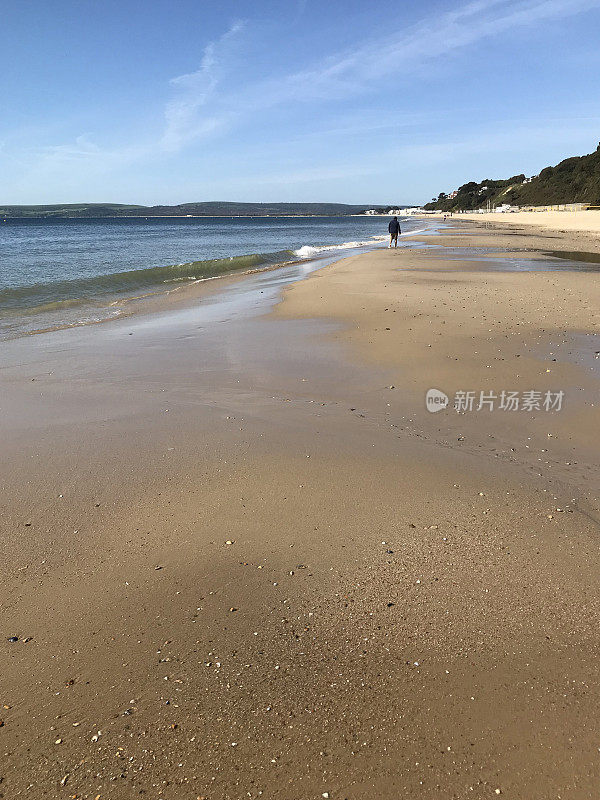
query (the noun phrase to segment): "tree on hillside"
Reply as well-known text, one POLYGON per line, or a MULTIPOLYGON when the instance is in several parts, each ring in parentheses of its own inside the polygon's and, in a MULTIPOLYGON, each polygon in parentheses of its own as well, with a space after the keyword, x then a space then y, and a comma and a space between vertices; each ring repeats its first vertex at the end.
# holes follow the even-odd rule
POLYGON ((547 166, 535 177, 526 183, 524 174, 515 175, 507 180, 497 180, 487 179, 479 183, 471 181, 459 187, 455 198, 449 199, 443 192, 424 207, 429 210, 451 211, 456 210, 472 210, 486 207, 490 203, 508 203, 516 205, 545 205, 569 203, 586 203, 592 205, 600 205, 600 143, 595 151, 587 155, 565 159, 555 166, 547 166))

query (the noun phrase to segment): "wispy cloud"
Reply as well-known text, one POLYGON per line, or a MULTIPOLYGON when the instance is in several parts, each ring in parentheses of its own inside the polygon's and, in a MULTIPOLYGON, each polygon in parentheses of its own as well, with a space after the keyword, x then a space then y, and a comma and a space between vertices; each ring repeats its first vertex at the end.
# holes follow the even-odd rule
POLYGON ((571 16, 600 6, 600 0, 474 0, 449 11, 428 16, 412 27, 384 38, 374 36, 366 39, 358 47, 331 55, 307 68, 252 83, 237 80, 230 88, 220 80, 230 67, 231 43, 244 25, 237 22, 221 39, 206 46, 199 71, 171 80, 179 94, 166 107, 167 125, 161 146, 169 150, 178 150, 205 135, 226 127, 261 110, 295 104, 341 100, 367 92, 371 86, 391 77, 399 78, 412 76, 462 50, 483 41, 509 32, 529 29, 543 22, 571 16))
POLYGON ((0 151, 0 165, 6 168, 7 173, 13 172, 13 186, 16 191, 39 199, 49 187, 51 192, 48 202, 52 202, 56 198, 58 186, 60 192, 79 196, 98 180, 109 174, 114 176, 137 162, 145 163, 155 149, 149 144, 136 144, 111 147, 101 146, 90 139, 88 135, 82 134, 65 143, 23 149, 7 148, 6 157, 6 164, 2 164, 3 155, 0 151))
MULTIPOLYGON (((199 69, 169 80, 170 99, 154 111, 154 130, 129 131, 127 136, 111 134, 116 144, 107 144, 94 134, 69 137, 69 142, 43 147, 28 147, 16 133, 7 138, 3 152, 0 148, 0 163, 15 174, 15 186, 24 181, 61 185, 69 179, 85 188, 91 176, 123 174, 128 166, 141 163, 146 165, 171 157, 206 138, 244 124, 258 124, 259 119, 275 120, 279 108, 289 115, 290 108, 310 119, 310 131, 307 125, 285 126, 278 142, 272 137, 272 149, 292 147, 288 182, 313 181, 314 154, 307 169, 293 168, 294 145, 302 138, 320 141, 345 140, 387 129, 397 130, 416 121, 408 111, 402 117, 402 104, 388 112, 359 107, 358 98, 367 97, 386 83, 401 88, 403 79, 412 83, 431 69, 441 69, 482 42, 499 41, 541 31, 543 25, 600 7, 600 0, 470 0, 443 12, 425 13, 418 23, 384 36, 362 32, 356 46, 317 58, 300 69, 291 66, 266 79, 253 77, 252 62, 249 69, 239 69, 242 36, 253 36, 244 22, 234 22, 224 34, 199 50, 199 69)), ((410 142, 401 154, 407 159, 441 161, 446 157, 478 147, 477 140, 443 144, 430 138, 430 144, 423 142, 411 150, 410 142)), ((37 141, 56 136, 41 127, 36 132, 37 141)), ((555 127, 547 133, 549 140, 559 141, 561 133, 555 127)), ((296 13, 304 14, 305 0, 295 0, 296 13)), ((327 177, 335 181, 337 167, 327 177)), ((257 145, 264 156, 265 141, 257 145)), ((367 153, 363 162, 370 173, 367 153)), ((265 179, 276 181, 276 174, 265 179)), ((488 138, 484 147, 492 147, 488 138)))
POLYGON ((542 22, 569 16, 600 6, 600 0, 503 0, 477 0, 445 13, 429 16, 411 28, 383 39, 371 38, 353 50, 335 54, 309 69, 292 73, 281 79, 261 85, 251 98, 253 108, 260 97, 263 105, 275 105, 288 100, 304 101, 341 98, 364 91, 374 82, 378 82, 392 75, 412 75, 429 63, 442 60, 451 54, 486 39, 514 30, 528 28, 542 22))
POLYGON ((162 147, 167 150, 178 150, 188 142, 219 128, 225 121, 223 116, 201 116, 201 110, 214 100, 219 83, 227 73, 232 44, 244 27, 244 22, 238 21, 217 41, 209 43, 204 50, 200 67, 197 71, 172 78, 170 82, 175 88, 176 95, 167 105, 165 111, 166 127, 161 143, 162 147))
POLYGON ((93 141, 89 134, 81 134, 64 143, 20 149, 18 157, 23 181, 38 179, 55 179, 59 176, 77 173, 81 176, 96 175, 162 155, 178 151, 188 144, 224 126, 227 120, 226 112, 215 113, 214 107, 217 102, 216 92, 220 82, 227 74, 230 67, 231 49, 236 37, 243 30, 244 22, 236 22, 217 41, 211 42, 204 48, 199 69, 194 72, 175 77, 170 80, 174 95, 163 110, 165 120, 162 136, 135 136, 133 142, 115 146, 100 145, 93 141), (212 113, 206 109, 212 101, 212 113))

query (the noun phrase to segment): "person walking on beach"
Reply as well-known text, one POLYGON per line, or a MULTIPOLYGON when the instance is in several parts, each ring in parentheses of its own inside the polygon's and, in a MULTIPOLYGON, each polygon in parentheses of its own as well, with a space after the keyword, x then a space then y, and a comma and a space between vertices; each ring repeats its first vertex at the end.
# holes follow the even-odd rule
POLYGON ((399 222, 397 216, 395 216, 390 222, 388 226, 388 230, 390 234, 390 242, 389 247, 392 248, 392 242, 394 242, 394 246, 397 247, 397 242, 398 236, 401 231, 399 222))

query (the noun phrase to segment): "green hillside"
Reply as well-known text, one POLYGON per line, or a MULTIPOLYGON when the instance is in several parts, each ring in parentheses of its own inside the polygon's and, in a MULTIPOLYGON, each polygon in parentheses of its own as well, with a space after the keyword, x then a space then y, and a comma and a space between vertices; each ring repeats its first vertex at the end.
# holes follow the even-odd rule
POLYGON ((522 174, 506 180, 484 180, 479 183, 472 181, 460 187, 455 197, 451 199, 444 193, 423 207, 428 210, 454 211, 486 208, 488 204, 507 204, 520 206, 574 203, 585 203, 593 205, 600 205, 600 143, 595 152, 579 157, 572 157, 564 160, 555 166, 545 167, 538 176, 528 179, 522 174))
POLYGON ((46 205, 12 205, 0 206, 0 218, 53 218, 102 217, 120 215, 133 212, 143 207, 119 204, 92 203, 94 204, 68 204, 46 205))
POLYGON ((170 205, 147 206, 101 203, 84 204, 0 206, 0 218, 65 218, 69 219, 82 218, 176 216, 290 216, 309 215, 328 216, 349 215, 363 212, 366 206, 350 205, 334 203, 249 203, 227 202, 197 202, 170 206, 170 205))

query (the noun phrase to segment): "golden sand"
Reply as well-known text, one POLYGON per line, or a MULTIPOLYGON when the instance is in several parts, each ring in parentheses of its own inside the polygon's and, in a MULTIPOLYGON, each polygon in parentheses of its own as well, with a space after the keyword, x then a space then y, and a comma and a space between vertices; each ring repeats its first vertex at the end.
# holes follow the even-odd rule
MULTIPOLYGON (((600 576, 598 549, 598 337, 600 278, 595 272, 505 272, 492 259, 541 258, 547 239, 490 233, 470 225, 426 241, 439 249, 379 250, 339 262, 290 287, 273 313, 258 319, 236 315, 208 326, 188 308, 178 316, 143 316, 78 331, 63 331, 7 344, 3 351, 2 642, 0 795, 15 797, 194 800, 202 798, 404 798, 489 797, 586 799, 595 796, 598 783, 600 576), (432 386, 444 390, 565 389, 562 412, 426 412, 423 393, 432 386)), ((576 244, 562 237, 559 250, 576 244)))

